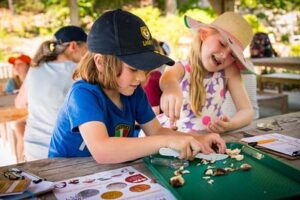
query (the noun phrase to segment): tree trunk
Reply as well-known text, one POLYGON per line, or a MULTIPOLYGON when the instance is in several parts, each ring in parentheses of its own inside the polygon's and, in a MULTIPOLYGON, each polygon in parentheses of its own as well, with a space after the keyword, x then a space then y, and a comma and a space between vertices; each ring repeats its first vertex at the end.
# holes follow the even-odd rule
POLYGON ((9 11, 10 10, 13 16, 15 14, 15 10, 13 0, 8 0, 9 11))
POLYGON ((209 0, 210 3, 212 7, 216 12, 219 15, 227 11, 234 11, 234 4, 235 0, 209 0))
POLYGON ((176 0, 166 0, 165 3, 165 8, 167 16, 169 14, 176 15, 177 13, 177 4, 176 0))
POLYGON ((70 12, 70 22, 71 24, 76 26, 80 26, 79 13, 78 5, 77 0, 68 0, 70 12))

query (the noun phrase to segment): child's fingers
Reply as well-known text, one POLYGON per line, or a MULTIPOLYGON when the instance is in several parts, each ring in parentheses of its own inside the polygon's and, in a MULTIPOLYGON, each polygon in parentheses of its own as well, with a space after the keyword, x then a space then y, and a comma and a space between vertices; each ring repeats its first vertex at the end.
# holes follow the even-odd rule
POLYGON ((221 116, 220 120, 221 118, 221 121, 225 122, 229 122, 229 117, 225 115, 221 116))
POLYGON ((185 160, 186 159, 188 159, 192 158, 192 151, 189 145, 186 147, 186 153, 187 151, 186 156, 185 160))
POLYGON ((218 153, 224 153, 226 149, 226 145, 224 140, 220 137, 215 137, 214 140, 214 145, 215 143, 218 147, 218 153))
POLYGON ((214 123, 211 123, 208 125, 210 132, 219 133, 219 131, 220 131, 218 126, 214 123))
POLYGON ((182 101, 177 99, 175 102, 174 111, 174 117, 177 119, 181 118, 180 117, 180 113, 182 105, 182 101))
POLYGON ((210 132, 215 132, 212 128, 211 122, 207 127, 207 130, 210 132))
POLYGON ((160 103, 161 110, 163 111, 166 116, 168 116, 168 109, 167 111, 168 107, 168 104, 164 97, 162 97, 160 103))
POLYGON ((182 149, 180 152, 179 160, 180 159, 185 159, 187 155, 186 149, 182 149))
POLYGON ((169 118, 173 121, 177 120, 176 119, 174 109, 175 111, 175 99, 171 99, 173 100, 168 101, 168 110, 169 118))

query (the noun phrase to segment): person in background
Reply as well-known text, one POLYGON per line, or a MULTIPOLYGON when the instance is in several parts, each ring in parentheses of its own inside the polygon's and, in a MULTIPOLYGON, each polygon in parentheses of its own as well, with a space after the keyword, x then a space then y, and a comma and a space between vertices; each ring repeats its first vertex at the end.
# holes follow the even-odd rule
MULTIPOLYGON (((156 115, 160 114, 160 99, 162 92, 160 89, 159 85, 159 81, 162 74, 164 70, 165 66, 166 65, 164 65, 153 70, 148 74, 147 79, 143 85, 143 88, 147 96, 149 102, 152 107, 153 110, 156 115)), ((159 42, 155 39, 154 38, 152 39, 155 50, 156 51, 161 54, 163 55, 167 55, 164 52, 163 48, 161 47, 159 42)))
POLYGON ((86 43, 87 35, 82 28, 74 26, 66 26, 59 29, 54 35, 54 39, 43 42, 40 46, 32 60, 32 65, 15 101, 15 105, 18 107, 28 107, 28 115, 25 133, 24 142, 25 160, 30 161, 40 159, 47 158, 49 145, 56 119, 58 111, 62 104, 67 93, 73 82, 72 75, 76 67, 76 63, 78 63, 86 52, 86 43))
POLYGON ((5 89, 5 92, 9 94, 16 93, 17 93, 21 86, 25 78, 30 66, 31 58, 28 56, 24 54, 22 54, 16 57, 9 57, 8 61, 12 66, 12 71, 13 77, 7 81, 5 89))
POLYGON ((175 66, 166 69, 160 80, 160 86, 163 92, 161 99, 161 108, 170 121, 162 122, 167 126, 174 126, 174 122, 177 121, 175 126, 184 132, 199 132, 203 130, 216 133, 223 133, 227 131, 238 129, 249 124, 252 121, 254 113, 248 96, 245 90, 244 85, 241 79, 240 70, 247 69, 253 72, 253 65, 243 58, 243 50, 251 41, 253 35, 251 27, 243 17, 236 13, 232 12, 226 12, 217 17, 215 21, 210 24, 205 24, 197 21, 189 17, 185 17, 185 24, 195 32, 190 55, 189 60, 176 63, 175 66), (221 109, 227 89, 228 89, 234 101, 237 111, 235 115, 231 118, 223 114, 221 109))
POLYGON ((119 163, 132 160, 158 152, 161 147, 168 147, 178 151, 181 159, 191 159, 200 151, 207 153, 213 153, 212 145, 217 145, 221 153, 225 153, 225 143, 218 134, 192 135, 183 134, 161 126, 156 118, 154 113, 140 84, 146 80, 146 71, 150 71, 165 64, 172 65, 174 61, 156 52, 152 43, 151 33, 145 23, 138 17, 129 12, 118 9, 106 12, 95 21, 88 36, 88 52, 80 62, 74 74, 76 80, 67 96, 58 116, 55 129, 50 144, 49 157, 83 157, 92 156, 99 163, 119 163), (147 136, 142 138, 134 136, 134 129, 135 121, 139 124, 147 136))
MULTIPOLYGON (((12 71, 13 77, 7 81, 5 92, 7 94, 14 94, 18 92, 25 78, 30 66, 31 61, 31 57, 27 55, 23 54, 20 55, 15 57, 9 57, 8 62, 13 65, 12 66, 12 71)), ((16 138, 16 151, 17 161, 21 163, 24 159, 24 134, 26 123, 26 118, 24 119, 19 119, 10 123, 11 127, 15 134, 16 138)))

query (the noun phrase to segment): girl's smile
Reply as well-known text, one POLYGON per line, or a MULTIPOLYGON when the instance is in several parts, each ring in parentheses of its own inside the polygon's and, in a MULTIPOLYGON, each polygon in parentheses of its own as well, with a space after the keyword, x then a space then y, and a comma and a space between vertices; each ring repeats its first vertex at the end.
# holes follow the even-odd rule
POLYGON ((207 37, 203 39, 202 44, 202 48, 200 49, 205 49, 205 51, 201 51, 202 61, 203 64, 207 71, 213 72, 218 71, 227 67, 233 64, 235 60, 235 59, 231 50, 228 46, 227 44, 221 36, 217 33, 212 33, 208 35, 207 36, 207 37))

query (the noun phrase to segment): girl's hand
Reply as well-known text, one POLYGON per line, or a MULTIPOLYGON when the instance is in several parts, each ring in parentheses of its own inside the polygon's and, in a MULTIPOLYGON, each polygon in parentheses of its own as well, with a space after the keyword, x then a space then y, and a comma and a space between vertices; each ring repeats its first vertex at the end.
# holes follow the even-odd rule
POLYGON ((197 140, 203 145, 203 149, 202 147, 201 152, 206 153, 225 153, 226 148, 225 141, 221 138, 219 134, 215 133, 208 133, 204 134, 199 134, 199 136, 196 136, 197 140), (217 152, 214 150, 216 145, 217 147, 217 152))
POLYGON ((164 114, 170 118, 170 124, 174 124, 179 117, 180 117, 180 113, 183 101, 183 95, 181 90, 180 87, 178 87, 174 85, 174 87, 166 89, 162 94, 160 102, 161 109, 164 113, 164 114))
POLYGON ((229 130, 231 130, 231 122, 230 118, 224 115, 224 116, 215 119, 213 123, 212 121, 207 127, 208 131, 215 133, 223 133, 229 130))
POLYGON ((167 147, 177 151, 181 153, 180 154, 179 158, 182 159, 188 160, 192 160, 196 154, 200 152, 204 148, 203 144, 202 144, 198 141, 192 136, 186 135, 182 134, 184 135, 172 135, 169 137, 167 137, 167 143, 168 143, 167 147))

